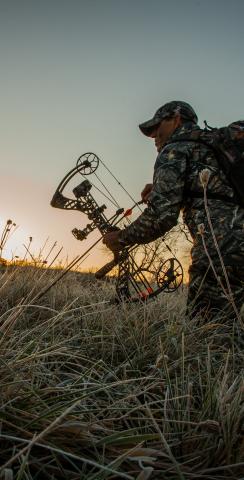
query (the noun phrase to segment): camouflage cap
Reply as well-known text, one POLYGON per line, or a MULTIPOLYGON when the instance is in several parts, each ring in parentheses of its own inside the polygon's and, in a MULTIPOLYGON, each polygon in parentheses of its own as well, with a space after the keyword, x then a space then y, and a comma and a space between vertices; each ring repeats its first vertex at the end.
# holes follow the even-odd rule
POLYGON ((194 110, 188 103, 181 101, 172 101, 167 103, 158 109, 152 119, 149 120, 139 125, 140 130, 147 136, 151 136, 154 129, 163 119, 172 117, 176 114, 180 114, 183 119, 196 123, 198 122, 198 118, 194 110))

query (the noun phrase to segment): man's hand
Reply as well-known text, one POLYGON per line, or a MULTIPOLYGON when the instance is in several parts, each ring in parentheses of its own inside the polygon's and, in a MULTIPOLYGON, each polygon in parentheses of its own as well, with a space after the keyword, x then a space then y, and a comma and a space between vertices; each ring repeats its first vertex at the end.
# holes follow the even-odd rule
POLYGON ((103 243, 113 252, 115 256, 118 255, 119 251, 123 248, 119 241, 119 238, 120 230, 112 232, 105 234, 105 235, 103 239, 103 243))
POLYGON ((141 197, 144 203, 147 203, 148 199, 153 187, 153 184, 146 184, 146 185, 141 193, 141 197))

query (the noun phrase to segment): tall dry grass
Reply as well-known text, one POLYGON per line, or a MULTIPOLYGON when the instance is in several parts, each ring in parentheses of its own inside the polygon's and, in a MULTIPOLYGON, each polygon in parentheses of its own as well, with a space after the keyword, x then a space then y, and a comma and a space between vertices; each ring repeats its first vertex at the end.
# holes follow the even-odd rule
POLYGON ((96 480, 125 478, 141 480, 152 479, 244 479, 244 465, 243 338, 238 322, 229 324, 223 322, 203 324, 200 318, 188 319, 185 315, 185 290, 170 295, 164 294, 147 304, 113 304, 114 287, 112 282, 97 283, 92 276, 70 272, 37 302, 33 301, 37 292, 42 290, 56 276, 58 272, 28 267, 13 267, 1 272, 0 281, 1 304, 0 311, 0 379, 1 397, 0 420, 1 478, 6 480, 15 479, 78 479, 96 480))

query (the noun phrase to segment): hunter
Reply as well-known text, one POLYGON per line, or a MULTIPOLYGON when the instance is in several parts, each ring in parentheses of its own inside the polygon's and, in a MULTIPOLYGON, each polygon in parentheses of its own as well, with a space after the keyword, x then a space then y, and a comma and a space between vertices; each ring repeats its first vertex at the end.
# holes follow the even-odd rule
POLYGON ((158 109, 153 118, 139 125, 141 132, 148 137, 154 139, 158 154, 154 168, 153 183, 146 185, 141 194, 143 200, 147 205, 144 211, 136 220, 123 230, 106 234, 103 241, 115 254, 126 246, 149 243, 162 236, 176 225, 181 209, 183 214, 183 219, 189 230, 193 240, 193 246, 191 252, 191 264, 189 270, 188 311, 194 314, 201 313, 205 319, 209 319, 218 314, 229 316, 233 314, 233 306, 226 294, 226 280, 207 217, 203 194, 203 186, 200 174, 203 170, 208 173, 207 186, 208 207, 212 223, 213 229, 228 277, 236 308, 240 310, 243 301, 244 285, 244 209, 233 200, 235 196, 233 188, 227 176, 221 169, 213 151, 205 145, 185 140, 178 142, 177 138, 181 135, 185 137, 195 130, 199 130, 198 118, 194 110, 188 103, 181 101, 171 101, 158 109), (211 267, 209 257, 212 261, 211 267))

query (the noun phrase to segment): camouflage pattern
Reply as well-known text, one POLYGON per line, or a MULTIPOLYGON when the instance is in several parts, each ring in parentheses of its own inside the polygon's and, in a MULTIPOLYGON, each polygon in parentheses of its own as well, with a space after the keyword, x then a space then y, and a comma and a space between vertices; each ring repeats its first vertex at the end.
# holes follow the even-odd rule
POLYGON ((185 135, 199 126, 188 122, 184 124, 174 132, 170 139, 171 143, 165 146, 158 155, 155 165, 152 191, 149 198, 149 202, 143 213, 129 226, 121 232, 121 239, 129 245, 147 243, 163 235, 177 224, 177 220, 181 209, 183 213, 183 219, 188 227, 194 242, 191 253, 192 263, 189 272, 190 279, 189 286, 188 304, 194 304, 195 312, 207 307, 214 312, 227 308, 229 304, 209 265, 209 261, 203 246, 203 238, 217 274, 225 287, 225 282, 219 257, 215 247, 213 239, 207 219, 203 196, 203 188, 198 173, 207 168, 210 173, 207 189, 208 201, 208 206, 214 231, 224 263, 228 272, 231 288, 239 309, 244 299, 244 209, 233 200, 234 192, 225 175, 219 168, 218 163, 212 151, 207 146, 186 142, 173 142, 180 134, 185 135), (203 233, 199 234, 199 224, 201 229, 203 233))
MULTIPOLYGON (((206 267, 201 271, 199 266, 192 265, 189 270, 189 286, 187 306, 188 306, 188 313, 194 316, 199 313, 208 318, 215 317, 215 318, 219 317, 219 320, 225 317, 232 318, 236 317, 232 304, 225 295, 223 289, 217 281, 210 266, 206 267)), ((234 265, 226 266, 229 281, 233 295, 233 298, 237 309, 239 312, 243 303, 244 280, 243 257, 241 258, 242 264, 240 268, 234 265)), ((222 268, 218 265, 216 269, 216 261, 215 263, 215 267, 219 280, 226 290, 228 292, 222 268)))
POLYGON ((149 120, 139 125, 140 130, 147 136, 151 136, 152 133, 156 126, 164 119, 170 118, 177 114, 180 114, 182 119, 186 121, 190 121, 197 124, 198 120, 196 113, 192 107, 188 103, 181 101, 172 101, 165 104, 157 110, 152 119, 149 120))

